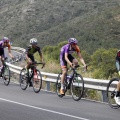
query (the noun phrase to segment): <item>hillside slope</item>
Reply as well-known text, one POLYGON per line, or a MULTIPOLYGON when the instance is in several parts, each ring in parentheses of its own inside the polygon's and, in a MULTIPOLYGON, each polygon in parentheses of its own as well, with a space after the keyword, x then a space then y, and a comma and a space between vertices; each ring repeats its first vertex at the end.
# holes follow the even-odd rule
POLYGON ((10 37, 13 42, 15 46, 19 46, 24 47, 28 44, 30 38, 35 37, 39 40, 39 44, 43 47, 46 45, 55 45, 60 42, 66 40, 70 37, 76 37, 79 41, 79 43, 81 47, 81 49, 84 49, 89 52, 93 52, 97 49, 101 47, 107 48, 112 47, 119 47, 120 45, 119 38, 120 40, 120 0, 1 0, 0 3, 0 39, 4 36, 6 36, 10 37))

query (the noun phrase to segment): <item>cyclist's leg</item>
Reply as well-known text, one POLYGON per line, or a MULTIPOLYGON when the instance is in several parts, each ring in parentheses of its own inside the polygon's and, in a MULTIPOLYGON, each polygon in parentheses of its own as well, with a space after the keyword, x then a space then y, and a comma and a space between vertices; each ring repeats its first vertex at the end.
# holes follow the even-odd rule
MULTIPOLYGON (((119 79, 117 86, 117 92, 115 98, 116 103, 120 105, 120 81, 119 79)), ((120 67, 120 63, 117 59, 116 62, 116 67, 118 71, 118 75, 120 71, 119 72, 120 67)))
MULTIPOLYGON (((25 58, 27 65, 25 66, 26 70, 26 74, 28 78, 29 76, 29 69, 32 62, 29 56, 25 58)), ((29 78, 28 81, 29 83, 29 78)))
MULTIPOLYGON (((29 70, 30 66, 32 63, 33 62, 35 62, 34 56, 32 55, 28 55, 29 58, 31 62, 29 63, 28 62, 27 71, 29 75, 29 70)), ((29 84, 30 82, 29 86, 33 86, 32 85, 31 79, 29 79, 29 84)))
POLYGON ((4 50, 0 50, 0 59, 2 63, 3 66, 4 63, 5 54, 4 56, 4 50))
POLYGON ((77 66, 78 64, 78 60, 75 58, 70 54, 69 56, 68 54, 68 59, 72 62, 74 66, 77 66))
POLYGON ((67 68, 62 68, 61 83, 61 87, 60 92, 62 94, 64 94, 64 82, 67 72, 67 68))
POLYGON ((33 61, 34 63, 34 56, 30 55, 28 55, 28 59, 26 56, 26 60, 27 64, 26 66, 27 72, 29 72, 30 66, 32 63, 33 61))
POLYGON ((116 96, 120 96, 120 79, 117 85, 117 92, 116 96))
MULTIPOLYGON (((120 68, 120 63, 117 59, 115 63, 116 65, 116 67, 118 71, 118 75, 120 71, 119 72, 120 68)), ((117 92, 116 96, 119 96, 120 90, 120 79, 117 85, 117 92)))
POLYGON ((60 63, 62 70, 61 81, 61 85, 60 94, 64 94, 64 82, 67 72, 67 63, 64 58, 65 57, 60 57, 60 63))
POLYGON ((115 100, 118 105, 120 105, 120 81, 119 79, 117 86, 117 94, 116 92, 115 100))
POLYGON ((73 63, 76 67, 78 65, 78 61, 75 57, 73 60, 73 63))
POLYGON ((1 72, 0 76, 2 76, 3 68, 4 63, 4 59, 5 55, 4 54, 4 50, 1 50, 0 53, 0 59, 2 63, 1 68, 1 72))

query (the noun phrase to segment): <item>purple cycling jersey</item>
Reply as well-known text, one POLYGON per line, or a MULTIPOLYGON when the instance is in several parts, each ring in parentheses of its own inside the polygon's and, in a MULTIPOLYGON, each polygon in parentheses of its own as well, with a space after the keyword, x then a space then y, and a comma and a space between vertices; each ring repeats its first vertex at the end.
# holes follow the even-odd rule
POLYGON ((9 51, 11 48, 10 44, 8 44, 4 46, 4 41, 0 41, 0 56, 5 57, 4 50, 5 46, 6 48, 7 46, 9 51))
POLYGON ((4 52, 4 47, 3 46, 4 42, 2 41, 0 41, 0 55, 1 57, 5 57, 4 52))
POLYGON ((3 46, 4 42, 2 41, 0 41, 0 50, 4 48, 3 46))
MULTIPOLYGON (((77 47, 77 44, 75 48, 72 48, 70 44, 68 44, 64 45, 61 49, 60 56, 60 62, 61 66, 66 66, 65 55, 65 53, 68 53, 68 56, 75 52, 78 52, 76 53, 80 52, 80 50, 78 46, 77 47)), ((70 57, 71 57, 71 56, 70 55, 70 57)), ((72 58, 73 60, 73 57, 72 58)))

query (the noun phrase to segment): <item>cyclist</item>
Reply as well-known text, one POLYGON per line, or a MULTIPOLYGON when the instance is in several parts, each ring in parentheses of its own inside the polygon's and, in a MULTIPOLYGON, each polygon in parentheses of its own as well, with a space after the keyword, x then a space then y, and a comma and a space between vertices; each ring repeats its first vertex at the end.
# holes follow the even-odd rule
MULTIPOLYGON (((116 103, 119 105, 120 105, 120 79, 117 85, 117 92, 115 98, 116 103)), ((116 58, 116 67, 118 71, 119 77, 120 75, 120 49, 117 53, 116 58)))
POLYGON ((78 60, 71 55, 71 54, 75 52, 78 54, 78 58, 79 57, 81 62, 84 66, 87 71, 87 65, 86 65, 84 60, 81 54, 79 47, 77 45, 78 41, 74 38, 69 38, 68 40, 68 44, 64 45, 61 49, 60 56, 60 64, 62 69, 61 84, 60 94, 63 95, 64 95, 64 80, 67 73, 67 63, 72 67, 76 66, 77 64, 78 66, 78 60))
MULTIPOLYGON (((40 57, 41 62, 45 64, 44 61, 43 56, 41 50, 41 49, 37 44, 37 39, 36 38, 32 38, 31 40, 30 38, 30 44, 32 44, 28 46, 25 53, 26 53, 25 57, 26 57, 27 64, 26 69, 27 67, 27 76, 29 74, 29 70, 30 66, 32 63, 33 62, 35 62, 34 55, 34 53, 38 52, 40 57)), ((32 84, 30 80, 29 83, 30 85, 28 86, 32 86, 32 84)))
MULTIPOLYGON (((8 47, 8 53, 11 58, 14 59, 14 57, 11 52, 11 50, 10 39, 7 37, 3 37, 3 38, 0 42, 0 59, 2 63, 2 67, 3 66, 5 57, 4 48, 7 47, 8 47)), ((1 72, 0 77, 2 74, 1 72)), ((1 69, 1 71, 2 71, 2 70, 1 69)))

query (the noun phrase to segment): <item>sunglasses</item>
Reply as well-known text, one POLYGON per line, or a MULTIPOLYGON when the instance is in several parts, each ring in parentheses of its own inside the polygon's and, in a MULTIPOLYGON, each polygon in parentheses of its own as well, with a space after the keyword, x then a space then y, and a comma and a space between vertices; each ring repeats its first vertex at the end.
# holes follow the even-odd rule
POLYGON ((71 45, 78 45, 76 43, 72 43, 71 45))

